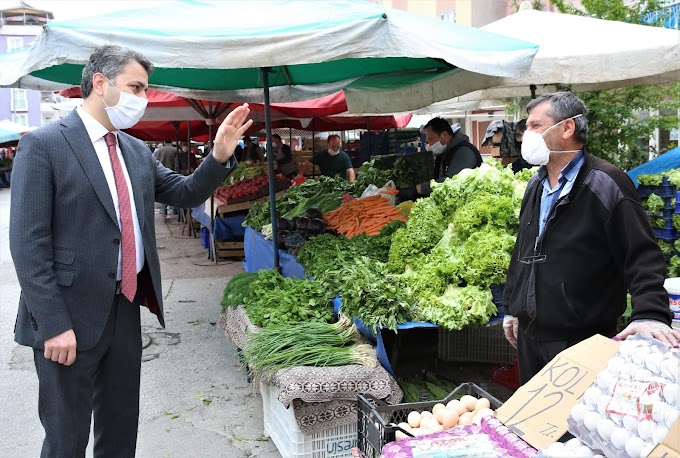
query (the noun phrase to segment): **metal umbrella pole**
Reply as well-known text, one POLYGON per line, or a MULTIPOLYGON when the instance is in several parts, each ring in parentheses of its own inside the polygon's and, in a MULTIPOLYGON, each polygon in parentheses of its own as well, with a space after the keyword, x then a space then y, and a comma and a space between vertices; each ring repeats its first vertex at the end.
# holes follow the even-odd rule
POLYGON ((267 160, 268 166, 269 188, 270 215, 272 227, 272 238, 274 254, 274 268, 281 273, 279 262, 278 244, 278 230, 276 216, 275 180, 274 165, 274 153, 272 143, 272 130, 270 106, 269 87, 269 72, 272 67, 261 67, 260 70, 262 74, 264 97, 264 108, 265 120, 267 160))
MULTIPOLYGON (((214 196, 214 191, 210 197, 210 227, 208 228, 209 232, 209 256, 211 256, 214 263, 216 266, 218 263, 216 252, 214 234, 215 215, 214 196)), ((213 126, 215 122, 215 118, 206 118, 206 123, 208 126, 209 142, 211 154, 214 146, 213 137, 213 126)), ((209 101, 209 112, 212 117, 213 102, 209 101)))

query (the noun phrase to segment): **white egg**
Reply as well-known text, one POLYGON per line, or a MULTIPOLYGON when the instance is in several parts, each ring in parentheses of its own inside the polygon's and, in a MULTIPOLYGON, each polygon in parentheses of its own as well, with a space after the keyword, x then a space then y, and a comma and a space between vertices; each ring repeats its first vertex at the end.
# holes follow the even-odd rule
POLYGON ((623 425, 628 431, 632 432, 636 432, 639 422, 636 416, 626 415, 623 419, 623 425))
POLYGON ((616 427, 615 423, 611 420, 605 418, 601 418, 598 423, 597 431, 601 438, 605 441, 609 441, 613 432, 616 427))
POLYGON ((603 394, 601 390, 595 386, 590 386, 585 392, 583 397, 585 401, 586 405, 594 409, 596 406, 597 401, 602 394, 603 394))
POLYGON ((622 358, 617 356, 613 356, 609 361, 607 368, 608 371, 615 375, 619 375, 620 368, 627 362, 622 358))
POLYGON ((618 385, 619 379, 615 377, 610 380, 608 387, 608 392, 609 394, 613 394, 615 390, 618 385))
POLYGON ((660 364, 661 373, 668 381, 676 383, 680 382, 679 378, 680 368, 678 363, 678 359, 674 358, 668 358, 663 360, 660 364))
POLYGON ((608 390, 609 384, 612 379, 614 376, 610 371, 606 370, 599 373, 596 380, 598 386, 601 390, 606 392, 608 390))
POLYGON ((619 349, 617 353, 617 357, 619 355, 623 358, 630 359, 631 355, 636 352, 637 348, 639 345, 638 341, 628 339, 621 342, 619 349))
POLYGON ((639 422, 638 426, 637 431, 639 437, 644 440, 648 440, 652 438, 653 433, 657 425, 653 422, 648 420, 644 420, 639 422))
POLYGON ((610 413, 609 415, 611 419, 615 424, 619 426, 622 425, 623 419, 623 415, 614 413, 610 413))
POLYGON ((679 410, 672 409, 668 409, 665 416, 665 421, 666 427, 671 428, 672 426, 678 418, 680 414, 679 410))
POLYGON ((598 413, 603 417, 607 415, 606 409, 610 402, 611 398, 609 395, 603 394, 598 399, 596 404, 598 413))
POLYGON ((631 458, 640 458, 641 456, 642 447, 644 446, 644 442, 640 437, 634 436, 629 438, 626 442, 625 446, 625 450, 631 458))
POLYGON ((570 450, 574 450, 584 445, 582 441, 577 438, 573 438, 564 443, 564 445, 565 449, 570 450))
POLYGON ((643 446, 641 452, 641 458, 646 458, 651 453, 655 446, 654 444, 646 442, 643 446))
POLYGON ((660 363, 664 360, 664 355, 658 352, 652 352, 646 356, 644 360, 646 368, 654 373, 658 373, 660 369, 660 363))
POLYGON ((584 445, 583 445, 572 451, 574 452, 574 458, 591 458, 594 454, 594 453, 588 446, 584 445))
POLYGON ((655 422, 660 423, 665 423, 665 416, 666 412, 669 407, 667 404, 661 401, 657 401, 652 408, 652 418, 655 422))
POLYGON ((676 405, 676 407, 678 403, 678 399, 680 396, 680 385, 673 383, 667 383, 663 388, 663 396, 665 401, 670 405, 676 405))
POLYGON ((666 428, 662 426, 658 426, 654 431, 652 435, 652 442, 655 444, 661 443, 665 438, 669 431, 669 428, 666 428))
POLYGON ((638 367, 640 367, 644 365, 644 359, 648 352, 644 351, 641 348, 640 350, 633 352, 629 361, 638 367))
POLYGON ((621 366, 619 374, 620 379, 628 381, 632 380, 632 378, 635 372, 638 368, 637 364, 630 362, 632 363, 625 363, 625 364, 621 366))
POLYGON ((625 428, 618 427, 612 432, 611 439, 612 444, 618 449, 623 450, 627 441, 631 436, 629 432, 625 428))
POLYGON ((600 419, 600 415, 596 412, 588 412, 587 414, 586 412, 584 419, 584 423, 587 429, 592 432, 597 432, 597 426, 600 419))
POLYGON ((575 422, 579 423, 579 424, 583 422, 585 414, 590 411, 589 410, 584 404, 579 403, 575 405, 574 406, 571 411, 571 416, 575 422))
POLYGON ((652 377, 653 375, 651 371, 647 369, 638 369, 634 372, 633 377, 633 379, 637 381, 649 381, 652 377))

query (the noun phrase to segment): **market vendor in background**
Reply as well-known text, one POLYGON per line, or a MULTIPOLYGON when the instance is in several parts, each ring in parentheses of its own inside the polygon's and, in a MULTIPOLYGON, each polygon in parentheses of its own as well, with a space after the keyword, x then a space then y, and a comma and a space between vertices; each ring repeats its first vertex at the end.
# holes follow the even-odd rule
POLYGON ((321 175, 332 177, 338 176, 351 182, 356 181, 355 173, 349 155, 341 149, 341 140, 339 135, 333 134, 328 136, 327 142, 328 146, 327 150, 321 152, 314 155, 311 160, 302 164, 301 168, 300 175, 304 176, 315 166, 319 166, 321 175))
MULTIPOLYGON (((458 130, 454 132, 451 125, 443 118, 437 117, 431 119, 423 128, 426 144, 426 150, 431 151, 434 156, 434 178, 438 183, 457 174, 462 170, 476 168, 482 164, 482 159, 479 150, 469 141, 469 137, 458 130)), ((402 200, 413 200, 419 197, 431 195, 430 181, 408 188, 404 188, 399 191, 398 197, 402 200)))
POLYGON ((194 151, 189 151, 188 141, 181 141, 180 146, 181 151, 179 152, 177 157, 178 161, 178 169, 177 171, 183 175, 190 175, 198 166, 197 158, 194 151))
POLYGON ((243 137, 243 142, 245 146, 244 151, 244 159, 255 163, 262 161, 262 153, 261 149, 258 144, 254 143, 251 137, 247 135, 243 137))
POLYGON ((524 135, 521 154, 528 163, 542 166, 528 184, 521 207, 520 228, 508 273, 502 302, 508 312, 503 324, 507 340, 518 349, 520 380, 525 384, 562 350, 596 334, 623 339, 637 333, 648 335, 677 348, 680 333, 670 327, 672 317, 667 293, 663 287, 666 265, 634 186, 623 170, 587 153, 585 148, 588 132, 587 110, 585 104, 571 92, 559 92, 539 96, 528 104, 527 130, 524 135), (617 335, 617 322, 626 310, 628 290, 632 297, 631 323, 617 335))
POLYGON ((293 157, 291 147, 283 143, 279 134, 272 134, 272 141, 273 147, 276 154, 275 159, 277 164, 278 172, 290 179, 293 179, 297 174, 298 166, 293 157))

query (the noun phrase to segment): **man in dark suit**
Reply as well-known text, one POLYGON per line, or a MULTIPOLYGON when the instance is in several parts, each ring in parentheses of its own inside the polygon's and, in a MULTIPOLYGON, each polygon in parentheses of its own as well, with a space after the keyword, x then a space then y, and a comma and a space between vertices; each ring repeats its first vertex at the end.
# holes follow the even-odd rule
POLYGON ((85 67, 81 85, 84 103, 65 118, 23 136, 14 166, 11 205, 10 248, 22 291, 15 330, 15 341, 32 348, 39 382, 39 414, 46 433, 41 457, 84 457, 91 419, 94 414, 94 457, 132 457, 135 453, 138 422, 141 357, 140 304, 149 308, 164 326, 160 268, 154 231, 154 201, 189 209, 204 201, 237 165, 231 154, 250 123, 247 104, 231 112, 217 131, 214 150, 191 176, 184 177, 160 165, 143 142, 119 131, 136 124, 146 108, 146 92, 153 65, 140 53, 117 46, 108 45, 96 48, 85 67))

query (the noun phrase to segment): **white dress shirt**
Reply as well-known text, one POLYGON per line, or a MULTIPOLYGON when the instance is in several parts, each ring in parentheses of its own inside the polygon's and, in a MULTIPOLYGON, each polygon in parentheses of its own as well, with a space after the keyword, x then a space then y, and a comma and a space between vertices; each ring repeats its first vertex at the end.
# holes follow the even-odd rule
MULTIPOLYGON (((100 163, 110 191, 118 221, 120 228, 120 215, 118 195, 113 172, 113 168, 106 143, 104 137, 109 131, 81 107, 83 106, 78 106, 76 110, 84 124, 100 163)), ((135 240, 137 273, 141 271, 145 259, 143 241, 132 188, 126 165, 117 140, 117 154, 122 166, 124 176, 127 184, 131 208, 135 240)), ((121 280, 121 245, 119 245, 117 274, 117 279, 121 280)), ((113 132, 117 139, 118 132, 113 132)))

